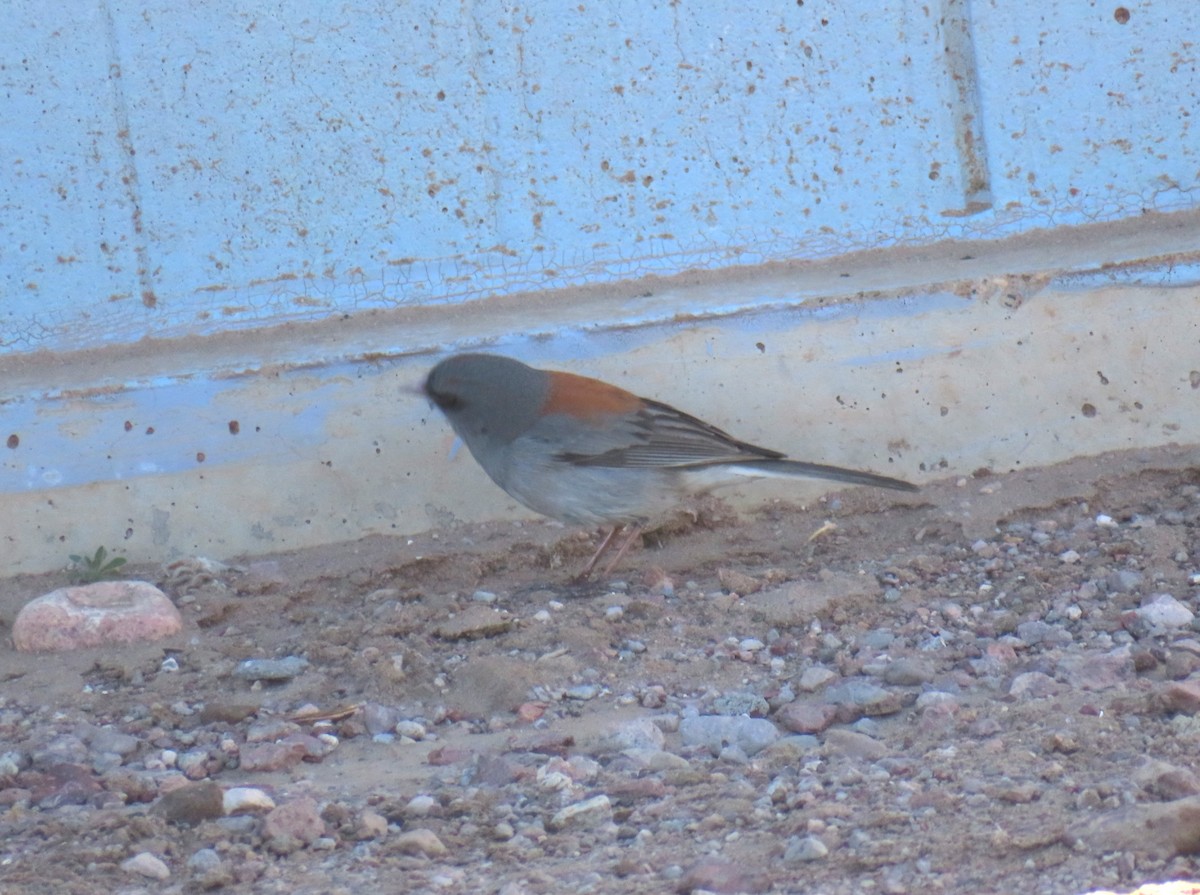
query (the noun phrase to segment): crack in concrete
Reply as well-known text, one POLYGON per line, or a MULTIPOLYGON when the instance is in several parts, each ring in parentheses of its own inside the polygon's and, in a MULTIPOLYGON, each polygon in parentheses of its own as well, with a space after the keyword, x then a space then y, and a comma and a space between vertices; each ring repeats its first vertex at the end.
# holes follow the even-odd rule
POLYGON ((136 164, 136 150, 131 130, 128 101, 124 90, 122 57, 112 5, 104 1, 103 6, 108 52, 108 80, 118 143, 122 159, 120 179, 131 207, 131 220, 135 236, 134 250, 137 261, 137 276, 142 304, 149 309, 157 308, 158 302, 150 256, 144 237, 143 209, 138 168, 136 164))

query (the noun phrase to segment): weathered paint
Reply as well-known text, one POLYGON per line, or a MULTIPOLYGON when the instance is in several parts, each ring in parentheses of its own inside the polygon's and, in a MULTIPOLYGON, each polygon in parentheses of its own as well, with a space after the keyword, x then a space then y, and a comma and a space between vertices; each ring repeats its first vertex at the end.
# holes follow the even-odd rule
POLYGON ((1200 169, 1200 145, 1189 129, 1200 79, 1191 42, 1200 29, 1200 4, 1151 1, 1126 10, 1074 0, 1030 4, 991 2, 758 4, 736 10, 718 2, 546 4, 244 2, 53 5, 10 2, 0 43, 4 174, 0 179, 0 346, 10 351, 69 350, 157 337, 178 337, 349 313, 792 258, 830 257, 850 250, 980 237, 1191 207, 1200 169))
MULTIPOLYGON (((104 382, 79 369, 54 390, 38 390, 32 374, 26 391, 0 405, 0 442, 15 435, 16 445, 0 451, 0 537, 10 571, 60 566, 68 554, 103 543, 133 558, 165 560, 192 553, 223 557, 353 539, 365 533, 412 533, 456 519, 475 520, 519 512, 455 444, 450 428, 417 390, 438 355, 431 350, 491 349, 541 365, 595 375, 707 418, 740 437, 808 459, 858 466, 916 479, 966 474, 983 465, 1002 471, 1109 449, 1200 441, 1200 300, 1197 282, 1178 283, 1179 264, 1133 265, 1136 276, 1120 277, 1122 251, 1140 258, 1147 243, 1167 250, 1185 245, 1196 228, 1114 231, 1082 244, 977 246, 978 256, 964 260, 954 251, 861 260, 844 270, 840 260, 764 275, 653 290, 615 306, 602 298, 565 304, 535 332, 521 331, 530 309, 523 301, 490 315, 372 328, 373 353, 317 364, 307 330, 266 343, 263 367, 247 371, 241 349, 184 360, 166 355, 130 359, 124 380, 104 382), (161 376, 150 372, 163 363, 216 370, 216 375, 161 376), (1047 272, 1049 260, 1100 258, 1100 266, 1047 272), (834 293, 830 284, 848 281, 867 291, 834 293), (388 352, 383 346, 402 341, 420 350, 388 352), (802 296, 824 293, 837 299, 823 306, 802 296), (888 293, 875 287, 889 279, 906 285, 888 293), (1077 287, 1104 274, 1110 282, 1077 287)), ((800 484, 786 493, 799 499, 816 492, 800 484)))

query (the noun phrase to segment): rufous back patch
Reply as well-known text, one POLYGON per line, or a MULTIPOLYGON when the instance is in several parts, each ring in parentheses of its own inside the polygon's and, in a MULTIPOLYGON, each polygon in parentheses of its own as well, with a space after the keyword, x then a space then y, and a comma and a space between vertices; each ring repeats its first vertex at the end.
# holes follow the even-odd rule
POLYGON ((635 395, 617 387, 591 378, 569 373, 556 372, 551 377, 551 386, 542 409, 545 414, 564 414, 584 418, 598 415, 636 411, 641 405, 641 400, 635 395))

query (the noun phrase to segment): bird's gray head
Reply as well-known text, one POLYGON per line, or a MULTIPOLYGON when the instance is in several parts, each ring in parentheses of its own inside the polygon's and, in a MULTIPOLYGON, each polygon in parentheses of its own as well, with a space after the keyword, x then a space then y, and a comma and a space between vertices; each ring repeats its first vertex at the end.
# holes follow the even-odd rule
POLYGON ((423 391, 445 415, 455 431, 471 449, 480 441, 495 439, 508 442, 527 430, 536 420, 545 401, 549 387, 546 374, 513 359, 487 354, 461 354, 447 358, 436 365, 426 378, 423 391))

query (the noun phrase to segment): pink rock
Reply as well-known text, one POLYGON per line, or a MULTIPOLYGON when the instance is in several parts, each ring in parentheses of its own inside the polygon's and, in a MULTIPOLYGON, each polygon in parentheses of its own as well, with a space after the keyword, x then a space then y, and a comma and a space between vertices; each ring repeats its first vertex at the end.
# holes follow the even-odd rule
POLYGON ((304 743, 261 743, 249 744, 241 749, 239 755, 239 764, 242 771, 278 771, 293 768, 303 760, 307 751, 304 743))
POLYGON ((16 783, 31 791, 32 801, 40 808, 52 809, 67 805, 78 805, 87 804, 93 796, 101 791, 102 786, 89 767, 81 764, 67 763, 56 763, 39 770, 29 770, 18 775, 16 783))
POLYGON ((1095 855, 1117 852, 1129 852, 1140 855, 1149 855, 1159 859, 1176 855, 1194 855, 1200 847, 1200 795, 1163 803, 1140 804, 1102 813, 1089 813, 1080 821, 1073 824, 1064 832, 1063 841, 1068 847, 1081 848, 1095 855))
POLYGON ((1134 677, 1136 672, 1132 653, 1128 646, 1123 646, 1109 652, 1097 655, 1092 652, 1066 656, 1058 664, 1058 671, 1062 672, 1066 682, 1072 688, 1095 691, 1110 689, 1134 677))
POLYGON ((790 732, 802 734, 815 734, 826 730, 833 722, 837 714, 837 707, 832 705, 794 702, 786 705, 779 710, 776 717, 777 722, 790 732))
POLYGON ((734 862, 712 857, 705 857, 693 864, 675 886, 678 893, 691 893, 697 890, 716 893, 759 893, 769 888, 769 880, 765 875, 757 872, 755 867, 745 862, 734 862))
POLYGON ((1166 710, 1175 712, 1193 714, 1200 712, 1200 680, 1193 679, 1170 683, 1161 694, 1161 702, 1166 710))
POLYGON ((988 657, 996 661, 1002 667, 1006 667, 1015 663, 1017 659, 1016 651, 1010 644, 994 642, 988 645, 986 649, 986 653, 988 657))
POLYGON ((182 626, 181 616, 169 598, 153 585, 138 581, 112 581, 63 588, 37 598, 25 605, 15 619, 12 632, 14 646, 20 651, 64 651, 113 644, 121 644, 160 639, 178 633, 182 626))
POLYGON ((1051 696, 1058 692, 1059 686, 1053 678, 1041 672, 1026 672, 1017 675, 1012 681, 1009 692, 1012 696, 1020 698, 1039 698, 1051 696))
POLYGON ((303 796, 280 805, 267 814, 264 821, 264 837, 269 838, 280 836, 290 836, 308 845, 319 837, 325 835, 326 825, 321 817, 317 802, 310 797, 303 796))
POLYGON ((336 748, 336 742, 328 742, 308 734, 298 733, 287 736, 278 744, 300 752, 303 760, 313 762, 319 762, 336 748))

